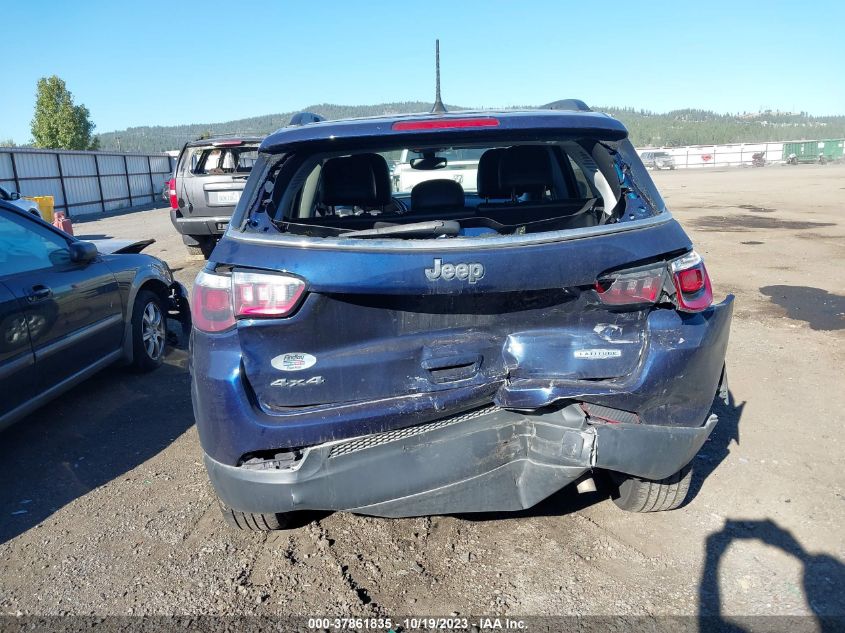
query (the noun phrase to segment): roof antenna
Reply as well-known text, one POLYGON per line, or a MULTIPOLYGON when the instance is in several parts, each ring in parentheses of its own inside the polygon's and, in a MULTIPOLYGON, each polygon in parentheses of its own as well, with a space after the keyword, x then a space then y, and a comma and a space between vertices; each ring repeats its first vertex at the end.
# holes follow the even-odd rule
POLYGON ((434 114, 442 114, 447 112, 447 111, 441 99, 440 82, 440 62, 439 43, 439 39, 436 39, 436 97, 435 102, 430 112, 434 114))

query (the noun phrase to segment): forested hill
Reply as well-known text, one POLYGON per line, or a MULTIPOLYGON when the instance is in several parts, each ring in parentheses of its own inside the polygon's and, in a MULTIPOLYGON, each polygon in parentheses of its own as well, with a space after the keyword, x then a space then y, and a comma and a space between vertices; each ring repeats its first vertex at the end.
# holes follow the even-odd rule
MULTIPOLYGON (((675 146, 700 144, 835 138, 845 138, 845 116, 816 117, 803 113, 766 112, 749 114, 720 114, 704 110, 688 109, 657 113, 629 108, 607 107, 594 107, 595 110, 606 112, 621 120, 628 127, 633 143, 638 146, 675 146)), ((248 118, 219 123, 203 123, 173 126, 146 126, 99 134, 100 145, 103 150, 114 150, 150 152, 178 149, 187 141, 206 135, 237 133, 264 135, 286 125, 294 112, 288 112, 248 118)), ((318 113, 328 119, 429 111, 432 104, 425 102, 397 102, 374 105, 352 106, 328 104, 310 105, 302 110, 318 113)), ((459 106, 449 105, 448 110, 466 109, 459 106)), ((541 107, 554 106, 554 102, 541 107)))

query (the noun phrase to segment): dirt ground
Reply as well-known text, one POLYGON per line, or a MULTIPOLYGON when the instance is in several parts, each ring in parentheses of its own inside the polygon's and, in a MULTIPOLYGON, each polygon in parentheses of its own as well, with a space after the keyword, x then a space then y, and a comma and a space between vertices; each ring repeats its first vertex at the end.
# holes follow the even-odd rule
MULTIPOLYGON (((705 258, 718 300, 728 292, 737 296, 728 360, 732 405, 718 407, 721 423, 694 462, 693 499, 682 510, 640 516, 619 511, 603 492, 583 496, 567 488, 526 513, 388 520, 339 513, 314 515, 294 530, 266 535, 231 531, 223 525, 204 470, 190 406, 186 349, 171 349, 164 368, 146 377, 109 369, 0 435, 0 614, 294 614, 315 616, 439 614, 556 615, 564 614, 685 615, 845 615, 845 473, 843 455, 845 392, 845 166, 772 166, 761 169, 659 172, 654 176, 668 203, 705 258)), ((76 224, 76 234, 159 239, 149 251, 166 259, 187 285, 202 263, 189 262, 163 208, 76 224)))

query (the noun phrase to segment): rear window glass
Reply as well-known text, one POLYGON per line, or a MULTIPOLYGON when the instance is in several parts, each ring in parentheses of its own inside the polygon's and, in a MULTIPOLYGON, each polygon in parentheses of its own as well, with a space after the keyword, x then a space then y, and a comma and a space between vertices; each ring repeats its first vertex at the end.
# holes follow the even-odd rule
POLYGON ((218 147, 193 147, 187 149, 181 165, 181 171, 188 171, 194 175, 248 174, 256 162, 258 154, 256 147, 238 147, 234 148, 218 147))
POLYGON ((260 205, 281 231, 313 237, 370 237, 387 233, 401 237, 483 237, 576 229, 641 218, 661 212, 663 206, 642 163, 628 142, 608 143, 576 138, 551 142, 531 140, 521 143, 400 148, 393 147, 348 153, 292 153, 278 159, 268 156, 277 166, 266 169, 266 182, 254 183, 259 194, 250 205, 260 205), (428 223, 445 232, 430 234, 428 223), (631 190, 628 196, 622 196, 623 189, 631 190))

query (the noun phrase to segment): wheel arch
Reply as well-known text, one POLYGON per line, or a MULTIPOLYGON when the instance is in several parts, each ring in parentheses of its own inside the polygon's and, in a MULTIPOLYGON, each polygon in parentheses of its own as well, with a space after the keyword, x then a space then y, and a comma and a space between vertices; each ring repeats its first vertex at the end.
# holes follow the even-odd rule
POLYGON ((134 357, 132 338, 132 315, 135 301, 139 292, 146 290, 153 292, 160 298, 166 314, 170 289, 169 284, 159 277, 153 271, 148 271, 144 274, 139 274, 133 282, 127 297, 125 327, 123 342, 123 357, 126 363, 133 363, 134 357))

